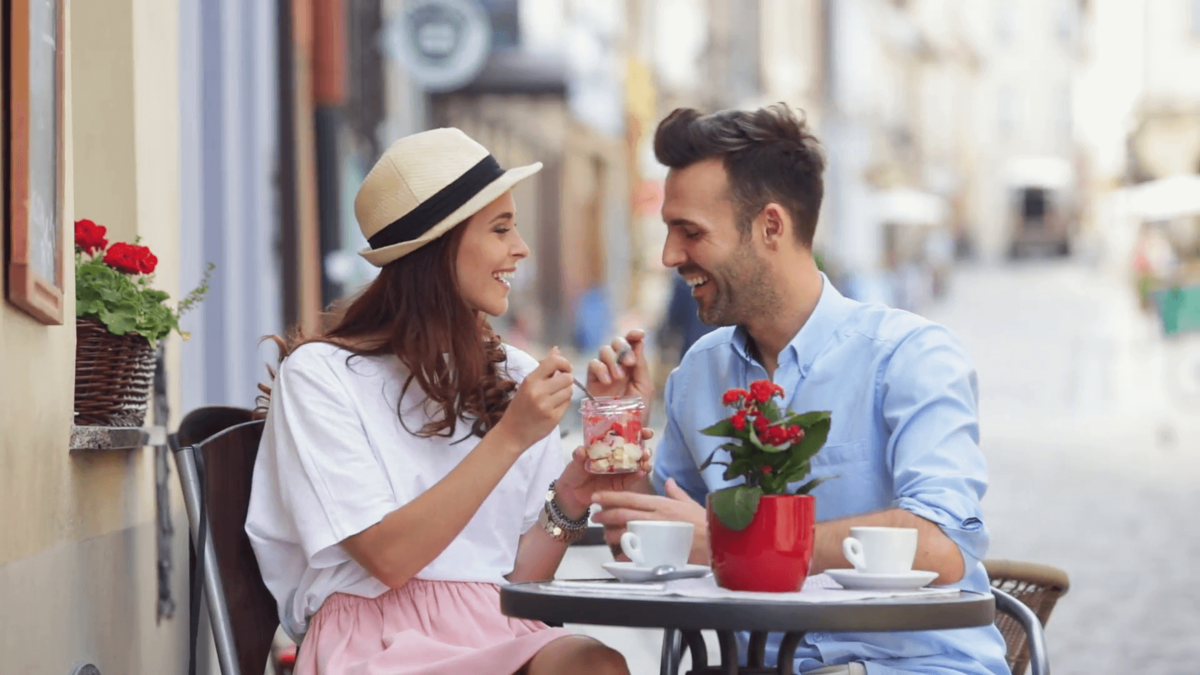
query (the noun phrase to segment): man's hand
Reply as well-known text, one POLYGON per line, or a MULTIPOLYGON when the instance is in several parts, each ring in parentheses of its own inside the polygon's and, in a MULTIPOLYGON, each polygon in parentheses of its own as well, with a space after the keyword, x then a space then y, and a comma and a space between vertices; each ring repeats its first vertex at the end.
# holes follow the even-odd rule
MULTIPOLYGON (((654 387, 644 348, 645 334, 643 330, 631 330, 622 338, 615 338, 612 343, 601 348, 596 359, 589 362, 587 370, 587 387, 592 396, 641 396, 648 406, 654 399, 654 387), (618 364, 617 355, 627 347, 630 348, 618 364)), ((642 420, 645 425, 649 416, 649 407, 647 407, 647 420, 642 420)))
POLYGON ((709 565, 708 533, 705 507, 697 503, 672 479, 668 479, 665 486, 666 496, 650 495, 632 492, 601 492, 593 496, 592 502, 602 506, 604 510, 593 516, 593 521, 605 527, 605 538, 616 559, 628 560, 620 549, 620 539, 628 522, 638 520, 659 520, 691 522, 695 527, 689 563, 709 565))

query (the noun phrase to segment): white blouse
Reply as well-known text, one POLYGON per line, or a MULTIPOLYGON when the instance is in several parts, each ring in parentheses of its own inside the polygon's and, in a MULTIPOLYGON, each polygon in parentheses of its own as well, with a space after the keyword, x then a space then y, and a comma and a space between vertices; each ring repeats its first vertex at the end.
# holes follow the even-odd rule
MULTIPOLYGON (((373 598, 389 589, 349 557, 339 542, 372 526, 443 479, 480 442, 460 420, 454 438, 421 438, 413 435, 429 420, 420 387, 411 385, 402 402, 404 426, 399 421, 397 403, 407 371, 395 357, 361 357, 329 344, 311 343, 300 347, 283 362, 277 375, 254 472, 246 528, 267 587, 277 599, 282 626, 294 638, 306 632, 309 619, 332 593, 338 592, 373 598)), ((549 483, 560 475, 565 465, 558 428, 520 457, 454 541, 415 577, 427 580, 466 581, 502 584, 514 567, 519 537, 536 523, 549 483)), ((519 382, 537 366, 533 357, 506 344, 508 376, 519 382)))

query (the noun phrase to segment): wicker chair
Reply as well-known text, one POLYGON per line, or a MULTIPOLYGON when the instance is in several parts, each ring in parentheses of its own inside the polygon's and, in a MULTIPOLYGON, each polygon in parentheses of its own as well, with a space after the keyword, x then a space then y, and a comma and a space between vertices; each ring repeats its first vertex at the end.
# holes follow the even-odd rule
MULTIPOLYGON (((1068 575, 1063 571, 1050 566, 1009 560, 985 560, 984 564, 993 587, 1005 592, 1029 608, 1044 627, 1057 602, 1069 589, 1068 575)), ((1015 617, 1006 612, 997 612, 995 622, 1004 637, 1007 647, 1007 662, 1014 675, 1023 675, 1030 663, 1027 632, 1015 617)))

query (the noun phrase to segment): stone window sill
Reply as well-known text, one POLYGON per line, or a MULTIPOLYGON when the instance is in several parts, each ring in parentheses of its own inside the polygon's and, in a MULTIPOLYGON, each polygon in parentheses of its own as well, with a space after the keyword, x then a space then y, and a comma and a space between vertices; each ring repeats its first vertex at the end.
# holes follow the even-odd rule
POLYGON ((117 427, 72 425, 70 441, 70 452, 133 449, 145 446, 166 445, 166 436, 165 429, 159 426, 145 427, 117 427))

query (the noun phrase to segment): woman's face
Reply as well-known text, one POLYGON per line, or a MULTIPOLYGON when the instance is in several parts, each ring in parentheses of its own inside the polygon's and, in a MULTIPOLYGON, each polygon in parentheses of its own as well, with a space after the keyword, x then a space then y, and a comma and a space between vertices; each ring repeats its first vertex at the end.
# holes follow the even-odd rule
POLYGON ((507 192, 466 221, 457 254, 456 273, 460 293, 470 308, 494 316, 499 316, 507 310, 510 285, 519 261, 529 255, 529 250, 516 229, 516 207, 510 192, 507 192))

